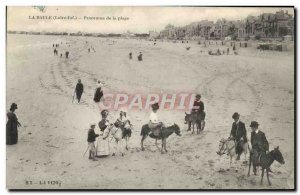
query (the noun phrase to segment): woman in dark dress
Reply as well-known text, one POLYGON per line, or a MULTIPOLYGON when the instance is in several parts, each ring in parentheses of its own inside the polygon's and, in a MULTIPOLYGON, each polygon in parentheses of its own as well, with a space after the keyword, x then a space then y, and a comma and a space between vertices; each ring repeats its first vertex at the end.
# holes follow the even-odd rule
POLYGON ((18 127, 22 126, 21 125, 18 121, 18 120, 15 113, 14 113, 17 108, 18 108, 16 103, 12 103, 10 110, 11 111, 7 113, 7 116, 8 120, 6 126, 6 144, 9 145, 17 144, 18 140, 18 127))

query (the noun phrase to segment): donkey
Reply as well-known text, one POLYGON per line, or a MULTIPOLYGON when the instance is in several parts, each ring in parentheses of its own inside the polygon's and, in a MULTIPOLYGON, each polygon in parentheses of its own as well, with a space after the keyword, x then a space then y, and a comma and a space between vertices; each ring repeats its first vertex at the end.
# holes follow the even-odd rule
POLYGON ((114 140, 115 142, 115 146, 114 148, 120 151, 122 155, 123 156, 124 156, 124 152, 123 151, 124 145, 123 141, 125 140, 125 149, 128 150, 128 141, 131 136, 132 130, 132 125, 127 125, 125 122, 125 125, 123 129, 121 127, 117 127, 115 124, 111 124, 110 133, 111 137, 111 141, 114 140))
POLYGON ((151 130, 148 125, 149 124, 146 124, 142 126, 141 133, 142 138, 141 141, 141 148, 143 152, 146 149, 143 147, 143 143, 147 136, 149 135, 151 138, 156 139, 155 145, 156 144, 157 146, 157 140, 159 139, 163 140, 162 141, 161 153, 163 154, 163 151, 168 152, 166 148, 166 140, 169 136, 175 132, 176 135, 181 136, 180 129, 178 125, 176 124, 173 125, 168 127, 163 127, 165 128, 160 129, 159 136, 154 136, 151 132, 150 136, 149 134, 151 131, 151 130))
MULTIPOLYGON (((235 149, 235 143, 233 139, 224 139, 224 138, 220 140, 219 147, 219 151, 216 152, 217 154, 221 156, 221 155, 226 154, 230 156, 230 168, 232 164, 232 161, 233 157, 237 155, 235 149)), ((247 159, 247 156, 249 149, 248 143, 247 142, 243 144, 242 149, 243 147, 243 152, 245 156, 245 163, 247 159)))
POLYGON ((197 134, 199 134, 201 129, 202 130, 203 130, 201 124, 201 117, 199 113, 197 112, 193 112, 190 114, 189 114, 185 112, 185 118, 184 116, 185 124, 187 124, 191 123, 191 125, 193 129, 192 134, 194 134, 195 128, 195 124, 196 126, 197 134))
MULTIPOLYGON (((261 154, 258 161, 260 162, 253 162, 256 160, 252 158, 252 152, 250 155, 250 160, 248 173, 248 177, 250 176, 250 172, 251 164, 253 164, 253 167, 255 171, 255 169, 254 167, 259 166, 262 168, 261 179, 261 185, 263 184, 264 170, 266 170, 268 183, 270 186, 271 184, 269 177, 270 168, 274 161, 275 160, 279 162, 280 164, 284 164, 285 162, 281 152, 280 153, 279 146, 276 147, 276 148, 267 154, 261 154)), ((253 173, 256 175, 256 172, 253 173)))

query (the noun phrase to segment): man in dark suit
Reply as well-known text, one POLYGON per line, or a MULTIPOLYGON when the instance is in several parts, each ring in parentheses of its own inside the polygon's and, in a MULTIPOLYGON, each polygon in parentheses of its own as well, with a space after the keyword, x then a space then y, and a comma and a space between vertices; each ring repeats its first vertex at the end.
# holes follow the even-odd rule
POLYGON ((245 124, 239 120, 240 115, 236 112, 232 115, 232 117, 234 120, 231 131, 230 136, 235 142, 235 150, 238 156, 237 155, 237 160, 239 160, 241 155, 243 151, 243 144, 247 142, 247 135, 246 131, 245 124))
POLYGON ((259 164, 259 160, 261 155, 265 155, 269 150, 269 144, 264 133, 258 129, 259 124, 255 121, 252 121, 250 125, 251 129, 252 129, 251 136, 251 141, 252 149, 251 153, 253 161, 254 166, 253 170, 256 175, 256 168, 255 164, 259 164))
POLYGON ((78 82, 75 89, 76 97, 78 101, 78 105, 80 102, 81 98, 84 88, 82 82, 81 84, 81 79, 78 79, 78 82))

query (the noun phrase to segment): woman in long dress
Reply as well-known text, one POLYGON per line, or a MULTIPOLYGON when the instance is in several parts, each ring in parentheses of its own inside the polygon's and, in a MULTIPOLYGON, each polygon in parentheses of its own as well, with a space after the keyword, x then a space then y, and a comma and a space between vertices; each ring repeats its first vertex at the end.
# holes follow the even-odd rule
POLYGON ((18 119, 15 113, 14 113, 17 108, 18 108, 16 103, 12 103, 10 110, 7 114, 8 120, 6 126, 6 144, 8 145, 12 145, 17 144, 18 140, 18 127, 22 126, 21 125, 18 121, 18 119))
POLYGON ((108 113, 110 113, 106 110, 103 110, 101 113, 102 119, 98 124, 98 125, 100 129, 100 135, 97 140, 96 149, 96 156, 99 157, 108 156, 110 153, 109 139, 110 131, 110 125, 108 119, 107 121, 108 113))

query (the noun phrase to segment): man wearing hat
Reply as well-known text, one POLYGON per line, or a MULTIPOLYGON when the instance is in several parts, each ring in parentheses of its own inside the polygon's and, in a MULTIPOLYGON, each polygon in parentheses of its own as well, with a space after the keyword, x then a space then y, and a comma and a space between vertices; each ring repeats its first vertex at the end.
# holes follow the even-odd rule
MULTIPOLYGON (((252 129, 251 136, 251 142, 252 148, 251 153, 254 165, 258 163, 261 155, 265 155, 268 150, 269 152, 269 144, 264 133, 258 129, 259 124, 255 121, 252 121, 250 125, 251 129, 252 129)), ((253 170, 256 175, 256 166, 254 166, 253 170)))
POLYGON ((89 149, 89 159, 91 159, 95 161, 97 160, 95 158, 96 154, 96 150, 94 142, 96 141, 96 137, 100 136, 98 135, 100 134, 95 134, 95 131, 94 130, 96 125, 95 124, 91 124, 90 128, 88 132, 88 139, 87 139, 90 151, 89 149))
MULTIPOLYGON (((199 99, 201 99, 201 95, 199 94, 197 94, 196 97, 195 102, 194 100, 193 106, 191 112, 192 113, 198 113, 196 112, 200 113, 201 117, 201 120, 204 121, 205 117, 204 107, 204 103, 199 99)), ((191 121, 189 121, 188 127, 188 131, 192 130, 191 129, 191 121)))
POLYGON ((246 131, 245 124, 239 120, 240 115, 236 112, 232 115, 232 117, 234 120, 231 131, 230 136, 235 142, 235 150, 238 156, 237 155, 237 160, 239 160, 241 155, 243 151, 243 144, 247 142, 247 135, 246 131))

